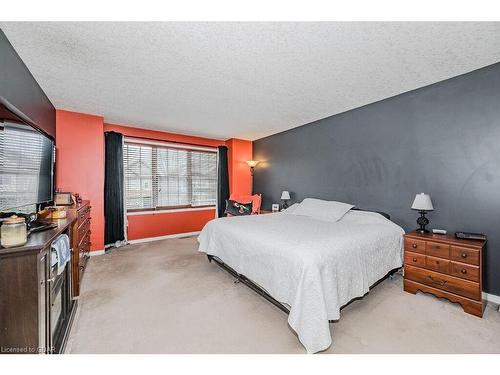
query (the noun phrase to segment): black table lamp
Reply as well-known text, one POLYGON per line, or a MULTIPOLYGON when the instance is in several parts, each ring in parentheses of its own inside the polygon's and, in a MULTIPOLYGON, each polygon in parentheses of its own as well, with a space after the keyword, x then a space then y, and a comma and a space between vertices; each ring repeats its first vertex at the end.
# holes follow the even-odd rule
POLYGON ((424 215, 429 211, 433 211, 433 205, 430 196, 427 194, 421 193, 417 194, 411 207, 414 210, 418 210, 421 216, 417 219, 417 223, 419 227, 416 231, 420 233, 426 233, 430 232, 424 227, 429 224, 429 220, 424 215))
POLYGON ((283 202, 282 208, 284 209, 288 208, 288 200, 290 200, 291 199, 289 191, 283 191, 281 197, 281 199, 283 202))

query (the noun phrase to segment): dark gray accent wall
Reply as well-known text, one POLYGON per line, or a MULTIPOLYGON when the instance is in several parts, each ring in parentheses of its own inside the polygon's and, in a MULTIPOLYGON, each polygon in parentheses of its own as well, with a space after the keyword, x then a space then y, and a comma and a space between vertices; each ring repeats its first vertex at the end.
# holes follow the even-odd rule
POLYGON ((14 49, 0 28, 0 96, 4 98, 12 105, 32 120, 34 124, 49 135, 55 138, 55 109, 28 69, 14 49))
POLYGON ((458 230, 485 233, 488 237, 485 261, 485 291, 500 296, 500 62, 476 71, 444 81, 258 140, 253 143, 254 159, 264 161, 255 168, 254 192, 263 193, 263 205, 266 209, 274 202, 279 202, 281 190, 290 190, 293 202, 312 197, 349 202, 361 208, 387 211, 394 221, 408 231, 416 228, 417 213, 409 209, 416 193, 425 192, 430 194, 436 210, 429 214, 430 228, 444 228, 453 233, 458 230))

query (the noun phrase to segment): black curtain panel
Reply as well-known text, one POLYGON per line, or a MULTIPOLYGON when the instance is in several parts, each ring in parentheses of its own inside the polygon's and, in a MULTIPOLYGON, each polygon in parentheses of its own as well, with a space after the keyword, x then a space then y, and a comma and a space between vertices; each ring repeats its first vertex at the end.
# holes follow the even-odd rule
POLYGON ((117 241, 124 241, 124 192, 123 188, 124 184, 123 179, 123 135, 115 132, 105 132, 105 181, 104 192, 105 236, 105 244, 113 244, 117 241))
POLYGON ((218 146, 218 177, 217 200, 217 207, 218 217, 226 216, 224 212, 225 208, 226 200, 229 199, 229 186, 228 163, 228 159, 227 154, 228 150, 226 146, 218 146))

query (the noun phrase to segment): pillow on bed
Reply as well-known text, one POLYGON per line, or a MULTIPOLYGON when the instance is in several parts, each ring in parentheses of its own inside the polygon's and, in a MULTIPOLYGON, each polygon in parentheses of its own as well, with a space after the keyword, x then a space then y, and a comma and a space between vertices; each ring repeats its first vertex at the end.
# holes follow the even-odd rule
POLYGON ((250 215, 252 212, 252 203, 248 203, 248 204, 241 203, 231 200, 226 200, 226 205, 225 214, 229 216, 235 216, 250 215))
POLYGON ((294 204, 285 209, 282 210, 283 213, 285 213, 289 214, 294 213, 297 208, 298 208, 299 204, 300 203, 294 203, 294 204))
POLYGON ((310 198, 305 198, 301 203, 291 214, 297 215, 308 216, 316 219, 328 221, 332 222, 336 222, 340 220, 344 215, 355 206, 350 204, 334 201, 327 201, 318 199, 310 198))

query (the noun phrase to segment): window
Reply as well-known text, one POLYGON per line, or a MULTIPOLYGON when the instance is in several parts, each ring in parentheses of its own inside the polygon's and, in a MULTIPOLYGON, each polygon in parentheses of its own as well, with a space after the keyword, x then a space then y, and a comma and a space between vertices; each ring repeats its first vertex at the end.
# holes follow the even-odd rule
POLYGON ((126 197, 126 210, 141 210, 214 206, 216 202, 217 180, 217 151, 202 150, 185 148, 180 148, 176 146, 142 143, 136 143, 125 141, 124 148, 124 178, 126 197))

